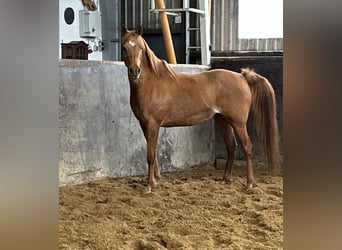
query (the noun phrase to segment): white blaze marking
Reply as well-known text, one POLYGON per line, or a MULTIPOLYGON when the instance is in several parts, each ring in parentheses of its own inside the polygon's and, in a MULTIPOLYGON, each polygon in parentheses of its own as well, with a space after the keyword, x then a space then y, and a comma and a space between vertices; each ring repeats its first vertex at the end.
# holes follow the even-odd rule
POLYGON ((211 109, 216 113, 220 113, 221 112, 217 109, 215 108, 211 109))
POLYGON ((133 47, 136 45, 134 41, 133 43, 130 39, 129 41, 129 45, 133 47))

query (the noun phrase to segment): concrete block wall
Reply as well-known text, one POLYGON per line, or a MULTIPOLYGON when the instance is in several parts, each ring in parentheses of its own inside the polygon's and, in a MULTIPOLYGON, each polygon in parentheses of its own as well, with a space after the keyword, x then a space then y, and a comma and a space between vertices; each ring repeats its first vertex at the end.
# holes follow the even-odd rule
MULTIPOLYGON (((146 142, 137 120, 131 111, 129 103, 129 83, 127 77, 127 70, 122 62, 61 60, 59 70, 60 79, 59 86, 60 91, 59 104, 60 143, 59 178, 60 185, 81 183, 108 176, 116 177, 147 174, 146 149, 146 142)), ((193 166, 215 162, 214 121, 212 119, 204 123, 190 127, 164 128, 160 129, 158 148, 158 160, 162 172, 189 168, 193 166)), ((197 65, 174 65, 174 69, 181 72, 190 73, 205 71, 208 67, 197 65)))

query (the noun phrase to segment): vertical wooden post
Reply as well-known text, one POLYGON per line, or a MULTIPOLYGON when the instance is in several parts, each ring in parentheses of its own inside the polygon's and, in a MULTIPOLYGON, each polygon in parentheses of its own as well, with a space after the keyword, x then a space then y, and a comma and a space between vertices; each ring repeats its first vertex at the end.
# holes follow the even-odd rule
MULTIPOLYGON (((162 29, 163 36, 167 54, 168 59, 169 63, 173 64, 177 64, 173 45, 172 40, 170 29, 168 21, 166 12, 159 12, 160 21, 162 29)), ((166 7, 165 6, 164 0, 155 0, 156 4, 158 9, 162 9, 166 7)))

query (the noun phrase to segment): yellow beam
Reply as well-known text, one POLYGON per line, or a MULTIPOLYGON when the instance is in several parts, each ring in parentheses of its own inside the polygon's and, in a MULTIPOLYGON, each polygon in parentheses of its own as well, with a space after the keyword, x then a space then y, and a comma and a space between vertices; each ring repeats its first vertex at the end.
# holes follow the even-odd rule
MULTIPOLYGON (((166 51, 169 63, 174 64, 176 64, 176 58, 173 45, 171 34, 169 25, 166 12, 159 12, 160 21, 162 29, 166 51)), ((155 0, 156 4, 158 9, 162 9, 166 7, 165 6, 164 0, 155 0)))

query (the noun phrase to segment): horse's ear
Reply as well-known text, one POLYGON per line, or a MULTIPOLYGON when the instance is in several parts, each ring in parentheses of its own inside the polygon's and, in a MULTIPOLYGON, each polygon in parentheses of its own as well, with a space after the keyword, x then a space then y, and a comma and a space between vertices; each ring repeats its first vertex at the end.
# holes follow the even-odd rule
POLYGON ((121 32, 121 36, 125 35, 128 31, 125 25, 123 24, 122 23, 121 32))
POLYGON ((135 32, 137 35, 142 35, 142 33, 143 29, 141 25, 140 24, 136 27, 135 32))

